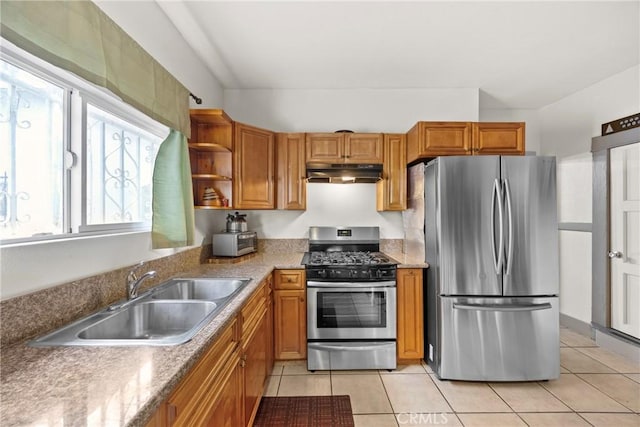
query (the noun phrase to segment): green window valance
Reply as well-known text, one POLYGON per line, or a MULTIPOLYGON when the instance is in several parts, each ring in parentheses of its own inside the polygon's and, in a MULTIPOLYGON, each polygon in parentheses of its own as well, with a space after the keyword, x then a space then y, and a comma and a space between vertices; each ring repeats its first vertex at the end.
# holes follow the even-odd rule
POLYGON ((189 106, 189 91, 165 69, 134 40, 92 2, 86 0, 78 1, 29 1, 1 0, 0 5, 0 30, 3 38, 30 53, 52 64, 69 71, 97 85, 107 88, 126 102, 157 121, 190 136, 189 106))

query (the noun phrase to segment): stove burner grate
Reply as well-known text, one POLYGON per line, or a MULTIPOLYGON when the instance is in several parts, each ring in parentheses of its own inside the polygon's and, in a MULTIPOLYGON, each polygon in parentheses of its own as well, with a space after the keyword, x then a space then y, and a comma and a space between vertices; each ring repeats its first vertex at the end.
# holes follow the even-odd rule
POLYGON ((309 264, 314 265, 368 265, 387 264, 392 262, 382 254, 377 253, 354 251, 335 251, 331 252, 310 252, 309 264))

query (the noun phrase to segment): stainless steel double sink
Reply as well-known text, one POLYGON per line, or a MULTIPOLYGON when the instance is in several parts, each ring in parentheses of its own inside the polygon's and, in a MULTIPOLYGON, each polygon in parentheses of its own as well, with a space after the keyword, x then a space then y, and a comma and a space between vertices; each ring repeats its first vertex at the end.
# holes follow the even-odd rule
POLYGON ((49 346, 90 346, 177 345, 188 341, 220 312, 228 302, 250 282, 251 278, 175 278, 161 284, 142 294, 136 299, 120 302, 29 342, 29 345, 38 347, 49 346))

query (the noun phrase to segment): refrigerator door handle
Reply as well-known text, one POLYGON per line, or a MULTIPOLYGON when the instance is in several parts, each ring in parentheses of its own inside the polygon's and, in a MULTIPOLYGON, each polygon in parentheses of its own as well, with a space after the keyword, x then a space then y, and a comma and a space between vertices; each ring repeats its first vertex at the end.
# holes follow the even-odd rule
POLYGON ((508 245, 506 261, 506 273, 507 275, 511 274, 513 255, 513 246, 514 242, 513 231, 513 216, 509 183, 506 178, 504 181, 504 188, 506 196, 506 203, 508 223, 508 231, 509 235, 508 240, 508 245))
POLYGON ((452 308, 463 310, 486 311, 518 312, 551 309, 552 307, 550 303, 523 305, 488 304, 466 304, 454 303, 452 308))
POLYGON ((501 273, 503 262, 504 245, 503 230, 503 216, 502 195, 502 191, 498 178, 494 179, 491 206, 491 213, 490 217, 491 221, 491 237, 492 253, 495 271, 498 275, 501 273), (499 247, 496 256, 495 233, 495 211, 496 199, 498 203, 499 235, 499 247))

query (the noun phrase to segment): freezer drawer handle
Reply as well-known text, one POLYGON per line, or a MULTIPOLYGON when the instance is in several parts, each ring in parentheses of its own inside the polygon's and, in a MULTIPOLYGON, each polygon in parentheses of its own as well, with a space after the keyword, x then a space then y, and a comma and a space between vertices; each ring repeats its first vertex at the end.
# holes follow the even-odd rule
POLYGON ((454 303, 453 306, 454 309, 468 310, 483 311, 494 311, 513 312, 530 311, 543 310, 552 308, 551 304, 549 303, 526 305, 515 305, 493 304, 462 304, 454 303))

